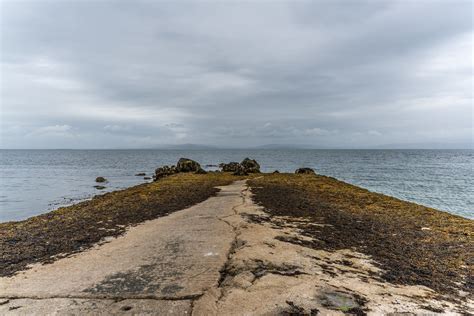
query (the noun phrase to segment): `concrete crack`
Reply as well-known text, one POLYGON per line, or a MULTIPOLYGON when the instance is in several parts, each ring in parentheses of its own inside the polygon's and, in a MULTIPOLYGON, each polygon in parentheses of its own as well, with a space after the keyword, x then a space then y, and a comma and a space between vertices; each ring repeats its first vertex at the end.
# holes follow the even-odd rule
MULTIPOLYGON (((218 283, 218 288, 220 288, 222 284, 225 280, 227 277, 229 265, 229 263, 232 257, 239 245, 238 238, 240 234, 238 231, 238 227, 233 225, 229 222, 221 218, 218 219, 228 224, 233 229, 234 233, 234 238, 232 243, 227 254, 227 260, 226 262, 220 271, 220 277, 218 283)), ((242 202, 239 204, 232 207, 232 209, 235 214, 230 216, 235 216, 239 214, 238 213, 237 208, 242 206, 245 205, 245 198, 244 193, 247 189, 248 191, 248 185, 246 188, 240 191, 241 199, 242 197, 242 202)))
MULTIPOLYGON (((232 257, 236 250, 239 246, 239 242, 238 238, 240 234, 238 230, 238 226, 232 224, 230 221, 226 220, 228 218, 239 215, 237 208, 245 205, 246 200, 244 192, 249 191, 249 189, 245 182, 245 188, 240 191, 241 203, 235 205, 231 208, 234 214, 227 215, 222 217, 216 217, 216 219, 223 222, 230 227, 231 227, 234 234, 233 240, 226 255, 227 260, 219 271, 220 275, 219 279, 217 282, 217 289, 220 289, 223 283, 227 277, 229 266, 229 262, 231 261, 232 257)), ((200 297, 193 300, 191 304, 191 315, 194 315, 196 303, 200 297)), ((217 304, 224 294, 221 291, 215 302, 217 304)), ((203 296, 207 292, 211 290, 209 288, 205 290, 203 296)))
POLYGON ((91 296, 69 295, 42 296, 16 296, 0 297, 0 299, 6 299, 10 300, 23 299, 44 300, 51 299, 79 299, 102 300, 113 300, 117 301, 126 300, 157 300, 170 301, 191 300, 195 300, 203 296, 204 293, 196 293, 198 294, 193 294, 178 296, 167 296, 145 295, 137 295, 117 296, 111 295, 91 296))

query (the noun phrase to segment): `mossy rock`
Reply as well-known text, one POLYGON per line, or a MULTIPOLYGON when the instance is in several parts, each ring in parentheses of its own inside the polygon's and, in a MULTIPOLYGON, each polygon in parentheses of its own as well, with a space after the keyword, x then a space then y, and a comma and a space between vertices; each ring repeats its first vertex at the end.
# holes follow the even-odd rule
POLYGON ((244 176, 248 175, 248 173, 246 169, 241 165, 239 164, 236 171, 232 174, 238 176, 244 176))
POLYGON ((178 162, 177 163, 176 168, 178 172, 197 172, 201 167, 199 163, 191 159, 187 158, 180 158, 178 162))
POLYGON ((162 178, 166 177, 170 175, 176 174, 178 172, 175 166, 169 166, 165 165, 165 166, 160 167, 155 170, 154 180, 156 181, 162 178))
POLYGON ((223 163, 219 164, 220 169, 221 168, 223 172, 236 172, 239 166, 239 163, 237 162, 232 162, 228 163, 223 163))
POLYGON ((315 173, 314 169, 310 168, 300 168, 295 171, 295 174, 315 174, 315 173))
POLYGON ((199 169, 194 173, 197 174, 207 174, 207 170, 206 172, 205 170, 201 168, 199 169))
POLYGON ((250 173, 260 173, 260 166, 256 160, 248 158, 245 158, 240 164, 245 170, 245 172, 250 173))
POLYGON ((103 183, 107 182, 107 179, 103 177, 100 176, 96 178, 95 181, 95 182, 99 183, 103 183))

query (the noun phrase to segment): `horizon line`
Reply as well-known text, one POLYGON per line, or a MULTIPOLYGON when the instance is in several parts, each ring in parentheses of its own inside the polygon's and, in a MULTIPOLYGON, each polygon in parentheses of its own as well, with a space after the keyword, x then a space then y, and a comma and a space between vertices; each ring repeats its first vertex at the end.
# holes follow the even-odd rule
POLYGON ((400 147, 386 148, 362 147, 358 148, 344 147, 337 148, 337 147, 332 148, 316 147, 289 147, 281 146, 283 147, 265 148, 259 148, 259 146, 254 147, 220 147, 198 148, 0 148, 0 150, 171 150, 180 151, 187 150, 185 151, 194 150, 196 151, 201 150, 277 150, 281 149, 292 150, 474 150, 474 147, 454 148, 431 148, 427 147, 421 148, 406 148, 400 147))

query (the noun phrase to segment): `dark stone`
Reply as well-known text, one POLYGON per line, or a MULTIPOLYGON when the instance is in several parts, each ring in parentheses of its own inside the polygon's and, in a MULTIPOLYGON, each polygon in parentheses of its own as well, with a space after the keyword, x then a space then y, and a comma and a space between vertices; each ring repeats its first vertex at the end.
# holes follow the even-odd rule
POLYGON ((310 168, 300 168, 295 171, 296 174, 315 174, 315 173, 314 169, 310 168))
POLYGON ((245 170, 245 172, 250 173, 260 173, 260 165, 256 162, 258 161, 249 158, 245 158, 240 164, 245 170))
POLYGON ((94 180, 98 183, 103 183, 107 181, 104 177, 98 177, 94 180))
POLYGON ((176 170, 179 172, 195 172, 202 168, 201 167, 199 163, 193 160, 186 158, 180 158, 178 162, 177 161, 176 170))
POLYGON ((146 173, 138 173, 136 174, 134 175, 136 176, 146 176, 146 173))
POLYGON ((248 175, 247 171, 246 170, 242 165, 238 164, 236 169, 233 174, 233 175, 242 176, 248 175))
POLYGON ((228 163, 222 163, 218 166, 223 170, 221 171, 228 172, 236 172, 239 166, 239 163, 237 162, 232 162, 228 163))
POLYGON ((152 178, 150 177, 146 176, 142 179, 146 180, 150 180, 152 178))
POLYGON ((277 170, 276 170, 272 173, 276 174, 281 173, 277 170))
POLYGON ((155 170, 155 174, 154 179, 156 181, 167 176, 175 174, 177 171, 175 166, 165 166, 167 165, 160 167, 155 170))
POLYGON ((196 174, 207 174, 207 172, 203 169, 202 168, 198 169, 195 173, 196 174))
POLYGON ((102 190, 106 188, 105 186, 97 185, 96 185, 93 187, 99 190, 102 190))

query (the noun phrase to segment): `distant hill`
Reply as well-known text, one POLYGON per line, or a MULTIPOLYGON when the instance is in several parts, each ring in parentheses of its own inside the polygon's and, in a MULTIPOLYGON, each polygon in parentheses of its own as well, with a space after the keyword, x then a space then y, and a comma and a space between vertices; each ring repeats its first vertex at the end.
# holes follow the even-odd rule
POLYGON ((215 149, 219 149, 219 147, 207 145, 197 144, 179 144, 175 145, 164 145, 159 147, 158 149, 164 149, 183 150, 200 150, 215 149))
POLYGON ((392 144, 388 144, 376 146, 372 147, 375 149, 474 149, 473 143, 465 142, 467 143, 424 143, 392 144))
POLYGON ((306 145, 292 144, 266 144, 264 145, 263 145, 252 147, 252 149, 307 149, 312 147, 306 145))
POLYGON ((291 149, 365 149, 474 149, 473 143, 465 143, 397 143, 363 147, 337 146, 330 147, 330 146, 320 146, 300 144, 267 144, 255 146, 216 146, 200 144, 193 144, 189 143, 185 144, 165 145, 161 145, 154 148, 156 149, 179 150, 204 150, 227 149, 291 149))

